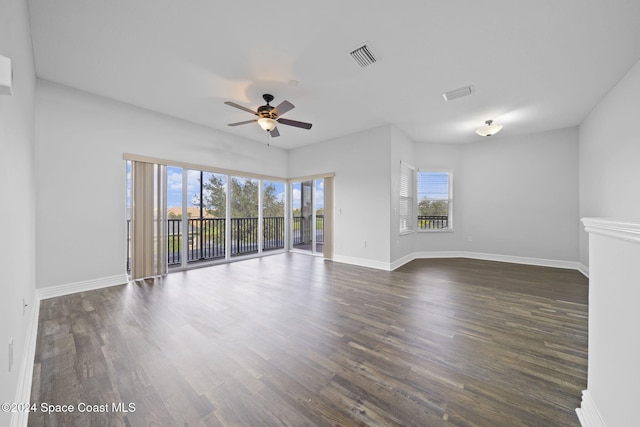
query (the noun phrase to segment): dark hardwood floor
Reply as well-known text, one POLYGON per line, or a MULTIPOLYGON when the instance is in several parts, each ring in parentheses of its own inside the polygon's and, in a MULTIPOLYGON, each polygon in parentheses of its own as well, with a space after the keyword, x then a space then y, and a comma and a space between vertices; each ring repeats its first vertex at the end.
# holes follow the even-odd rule
POLYGON ((45 300, 41 304, 31 401, 37 405, 74 405, 75 412, 30 413, 29 426, 459 426, 580 426, 574 410, 580 406, 581 391, 586 388, 588 281, 577 271, 464 259, 416 260, 392 272, 349 266, 299 254, 285 254, 171 274, 160 280, 136 283, 45 300), (103 406, 88 407, 102 412, 86 412, 86 404, 103 406))

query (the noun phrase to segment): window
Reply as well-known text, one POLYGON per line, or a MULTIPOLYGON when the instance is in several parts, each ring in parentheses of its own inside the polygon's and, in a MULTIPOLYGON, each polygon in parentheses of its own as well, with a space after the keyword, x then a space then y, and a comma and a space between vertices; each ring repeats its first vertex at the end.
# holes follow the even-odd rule
POLYGON ((399 206, 399 230, 401 234, 411 233, 415 230, 414 223, 415 225, 414 208, 415 169, 411 166, 401 161, 400 170, 399 206))
POLYGON ((453 202, 452 195, 452 171, 418 170, 417 175, 417 191, 418 197, 417 210, 418 212, 417 221, 418 231, 424 231, 450 230, 453 228, 452 215, 453 202))

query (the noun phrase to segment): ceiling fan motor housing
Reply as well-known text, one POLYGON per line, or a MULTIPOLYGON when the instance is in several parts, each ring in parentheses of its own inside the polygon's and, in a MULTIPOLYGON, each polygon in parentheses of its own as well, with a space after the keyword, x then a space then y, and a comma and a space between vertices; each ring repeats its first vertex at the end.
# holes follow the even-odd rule
POLYGON ((260 117, 272 118, 276 115, 271 112, 274 108, 274 107, 267 104, 259 107, 258 106, 257 113, 260 117))
POLYGON ((276 108, 268 104, 272 101, 273 101, 274 97, 273 95, 269 94, 263 94, 263 99, 265 100, 266 104, 257 108, 257 113, 260 117, 271 118, 275 118, 275 113, 271 113, 274 108, 276 108))

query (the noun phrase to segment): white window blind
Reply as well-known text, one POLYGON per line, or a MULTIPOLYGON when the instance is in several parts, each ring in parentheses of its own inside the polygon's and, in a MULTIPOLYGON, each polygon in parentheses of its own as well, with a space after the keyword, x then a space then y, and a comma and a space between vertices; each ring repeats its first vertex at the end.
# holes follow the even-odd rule
POLYGON ((414 232, 415 228, 415 220, 414 209, 415 204, 414 200, 415 186, 415 169, 411 166, 401 161, 400 168, 399 208, 399 230, 401 234, 414 232))

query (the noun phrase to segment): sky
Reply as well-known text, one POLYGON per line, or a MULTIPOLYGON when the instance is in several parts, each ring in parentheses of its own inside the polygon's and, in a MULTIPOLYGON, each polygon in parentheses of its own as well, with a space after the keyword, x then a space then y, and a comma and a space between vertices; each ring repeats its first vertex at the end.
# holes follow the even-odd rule
MULTIPOLYGON (((167 170, 168 207, 180 207, 182 203, 182 168, 176 167, 168 167, 167 170)), ((199 195, 200 187, 199 181, 200 175, 200 171, 188 170, 187 187, 189 207, 191 206, 195 196, 199 195)), ((316 180, 315 196, 316 209, 321 209, 324 205, 324 180, 316 180)), ((263 184, 273 184, 276 189, 276 193, 279 200, 284 200, 285 190, 285 183, 274 181, 263 181, 263 184)), ((292 199, 293 208, 300 208, 300 186, 294 184, 292 199)), ((207 177, 205 172, 205 181, 206 183, 207 177)))
POLYGON ((440 199, 447 200, 449 197, 448 191, 449 191, 449 172, 418 172, 418 183, 417 187, 418 197, 418 201, 425 198, 432 199, 440 199))

